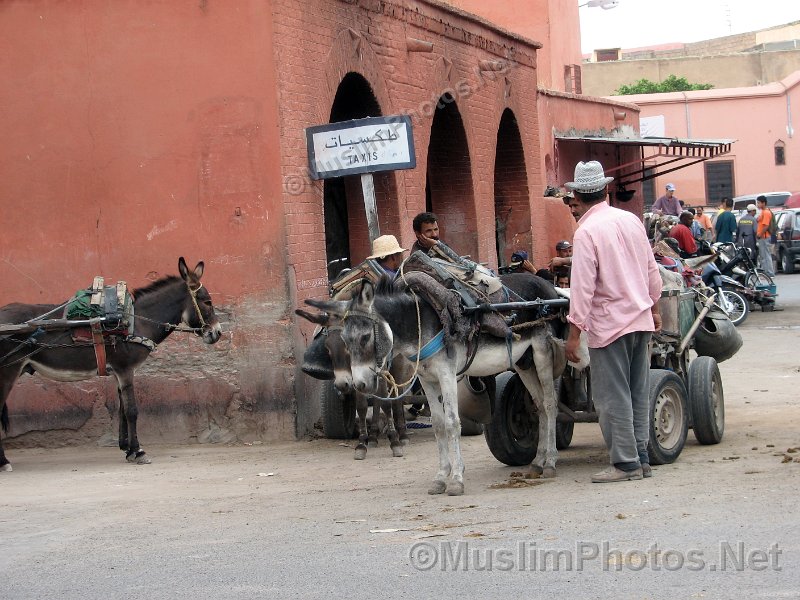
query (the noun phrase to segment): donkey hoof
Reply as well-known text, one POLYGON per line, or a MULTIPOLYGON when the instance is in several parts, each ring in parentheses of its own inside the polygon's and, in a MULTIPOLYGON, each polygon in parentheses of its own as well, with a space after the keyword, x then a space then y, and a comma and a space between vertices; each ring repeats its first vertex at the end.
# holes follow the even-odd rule
POLYGON ((403 448, 402 450, 402 445, 398 444, 394 444, 391 448, 393 456, 394 457, 403 457, 404 455, 403 448))
POLYGON ((535 464, 531 464, 530 467, 530 471, 532 474, 539 475, 543 475, 544 469, 540 466, 535 464))
POLYGON ((363 446, 360 446, 356 448, 354 458, 356 460, 363 460, 366 458, 367 452, 367 448, 363 446))
POLYGON ((450 496, 460 496, 464 494, 464 486, 463 482, 457 481, 452 481, 447 487, 447 494, 450 496))
POLYGON ((428 490, 428 495, 434 495, 443 494, 446 489, 446 483, 443 481, 435 480, 432 485, 428 490))
POLYGON ((141 465, 152 464, 150 459, 143 450, 140 450, 135 452, 131 452, 127 454, 126 459, 129 462, 134 464, 141 465))
POLYGON ((8 472, 13 471, 13 469, 10 463, 3 464, 5 465, 0 466, 0 472, 8 472))
POLYGON ((556 471, 555 467, 545 467, 542 471, 542 477, 545 478, 555 478, 556 476, 556 471))

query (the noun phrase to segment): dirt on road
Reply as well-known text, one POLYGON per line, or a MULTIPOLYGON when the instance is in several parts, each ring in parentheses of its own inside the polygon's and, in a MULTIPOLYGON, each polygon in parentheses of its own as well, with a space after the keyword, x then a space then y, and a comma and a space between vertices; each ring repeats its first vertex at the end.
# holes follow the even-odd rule
MULTIPOLYGON (((798 494, 800 479, 800 307, 792 305, 781 313, 754 312, 740 329, 745 343, 738 355, 720 365, 725 395, 726 425, 722 444, 701 447, 692 436, 675 464, 655 467, 653 479, 617 484, 590 484, 590 475, 606 466, 607 454, 597 424, 577 424, 572 446, 560 454, 556 480, 522 479, 492 457, 482 436, 463 438, 466 494, 460 498, 425 494, 438 465, 432 429, 415 429, 403 458, 393 458, 385 440, 362 461, 353 461, 354 442, 314 439, 274 445, 147 447, 154 463, 145 467, 126 464, 119 450, 107 447, 19 448, 7 451, 15 471, 0 474, 0 591, 2 598, 213 597, 342 597, 357 594, 418 597, 458 593, 471 597, 683 598, 800 597, 798 494), (547 552, 562 552, 563 568, 547 567, 547 552)), ((139 433, 147 440, 145 423, 139 433)))

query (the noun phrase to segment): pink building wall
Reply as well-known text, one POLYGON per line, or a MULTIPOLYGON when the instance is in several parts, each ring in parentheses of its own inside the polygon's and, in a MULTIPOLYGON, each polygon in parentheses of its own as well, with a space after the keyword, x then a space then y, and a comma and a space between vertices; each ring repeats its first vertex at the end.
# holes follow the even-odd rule
MULTIPOLYGON (((664 115, 665 136, 718 139, 727 138, 736 140, 730 153, 714 160, 734 162, 734 195, 773 191, 800 191, 800 142, 794 129, 798 121, 798 111, 791 108, 800 106, 800 71, 779 82, 755 87, 617 97, 640 106, 642 118, 664 115), (774 147, 779 140, 785 144, 786 165, 775 165, 774 147)), ((701 163, 660 177, 656 181, 656 191, 660 196, 669 181, 677 186, 676 196, 691 205, 706 204, 705 169, 701 163)))

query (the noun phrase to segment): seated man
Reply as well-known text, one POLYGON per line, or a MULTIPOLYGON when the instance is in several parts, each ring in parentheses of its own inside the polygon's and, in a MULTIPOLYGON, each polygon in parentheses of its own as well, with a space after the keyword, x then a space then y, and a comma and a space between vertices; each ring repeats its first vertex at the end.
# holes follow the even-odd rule
POLYGON ((669 236, 677 240, 681 252, 681 256, 685 258, 696 254, 697 250, 697 245, 691 230, 691 225, 694 220, 694 215, 688 211, 683 211, 679 218, 679 223, 674 226, 670 229, 669 236))
POLYGON ((440 240, 439 233, 438 219, 437 215, 431 212, 424 212, 416 215, 411 223, 417 240, 413 245, 411 251, 412 255, 416 251, 421 251, 426 253, 440 240))
POLYGON ((568 267, 565 271, 556 276, 554 284, 557 287, 565 289, 570 289, 570 271, 568 267))
POLYGON ((550 261, 549 266, 551 272, 556 280, 565 275, 568 279, 572 262, 573 246, 568 240, 561 240, 555 246, 556 252, 556 256, 550 261))
POLYGON ((375 259, 381 266, 390 278, 394 279, 403 260, 403 253, 405 249, 399 246, 399 243, 394 235, 384 235, 375 239, 372 244, 372 248, 373 254, 367 257, 369 259, 375 259))

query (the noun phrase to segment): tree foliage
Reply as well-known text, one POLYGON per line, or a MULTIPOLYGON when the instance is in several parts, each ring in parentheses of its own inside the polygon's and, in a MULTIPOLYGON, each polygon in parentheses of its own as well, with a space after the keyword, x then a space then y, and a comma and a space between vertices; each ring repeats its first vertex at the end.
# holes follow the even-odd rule
POLYGON ((713 88, 713 84, 699 84, 689 83, 685 77, 678 77, 671 75, 660 82, 654 82, 646 79, 642 79, 631 85, 623 85, 615 91, 615 95, 627 95, 642 94, 663 93, 679 91, 707 90, 713 88))

